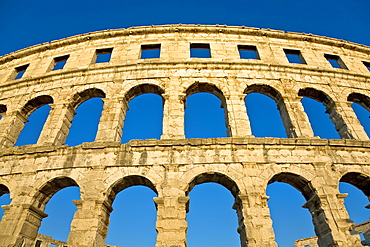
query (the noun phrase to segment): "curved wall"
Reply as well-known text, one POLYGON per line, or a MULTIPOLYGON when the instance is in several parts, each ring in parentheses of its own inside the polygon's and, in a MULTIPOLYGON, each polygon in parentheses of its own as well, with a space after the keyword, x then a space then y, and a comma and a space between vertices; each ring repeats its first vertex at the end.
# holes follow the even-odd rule
POLYGON ((370 109, 370 47, 325 37, 271 30, 241 27, 186 25, 170 25, 111 30, 84 34, 31 47, 0 57, 0 111, 2 115, 0 134, 0 192, 11 193, 12 203, 4 207, 6 211, 0 226, 0 246, 34 246, 41 219, 46 216, 43 210, 50 197, 60 189, 70 186, 80 186, 81 200, 75 202, 78 209, 72 223, 67 246, 104 246, 112 203, 116 194, 127 187, 140 184, 152 188, 157 194, 157 246, 186 246, 186 220, 187 194, 195 184, 207 182, 217 182, 229 189, 235 197, 235 208, 238 215, 241 246, 276 246, 265 192, 267 184, 276 181, 289 183, 301 191, 307 200, 306 206, 312 214, 319 246, 361 246, 359 237, 350 233, 352 226, 343 203, 345 195, 338 191, 339 180, 353 184, 369 196, 370 154, 370 141, 350 106, 353 101, 370 109), (226 114, 229 138, 199 139, 184 139, 184 99, 195 92, 210 92, 221 98, 226 114), (120 143, 127 104, 132 98, 143 93, 156 93, 164 98, 163 133, 160 140, 137 140, 124 144, 120 143), (277 103, 289 138, 256 138, 252 135, 244 101, 246 94, 253 92, 263 93, 274 99, 277 103), (94 97, 103 97, 104 106, 95 142, 87 143, 74 147, 63 146, 78 104, 94 97), (315 137, 301 103, 302 97, 310 97, 324 103, 342 140, 328 140, 315 137), (52 109, 36 145, 12 147, 29 116, 36 108, 49 103, 52 109), (191 58, 191 48, 208 48, 211 58, 191 58), (160 48, 160 58, 141 58, 146 52, 160 48), (111 53, 109 62, 96 63, 97 55, 111 53), (240 58, 239 50, 255 54, 257 59, 240 58), (63 69, 55 70, 54 65, 62 61, 66 62, 63 69), (295 57, 300 63, 290 63, 286 55, 295 57))

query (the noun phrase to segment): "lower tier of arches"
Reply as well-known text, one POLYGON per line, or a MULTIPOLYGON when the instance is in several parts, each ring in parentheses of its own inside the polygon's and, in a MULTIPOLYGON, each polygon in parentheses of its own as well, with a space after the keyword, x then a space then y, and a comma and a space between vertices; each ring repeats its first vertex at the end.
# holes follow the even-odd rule
POLYGON ((272 225, 266 192, 267 185, 276 182, 286 183, 297 189, 307 201, 303 206, 309 210, 317 237, 319 246, 362 246, 358 234, 353 234, 353 226, 343 202, 346 195, 339 192, 339 182, 346 182, 360 189, 366 197, 370 196, 370 146, 369 141, 304 139, 260 138, 213 138, 215 139, 163 140, 132 141, 127 144, 111 143, 88 143, 74 147, 50 147, 36 146, 15 147, 2 150, 0 157, 0 196, 10 193, 11 203, 3 207, 5 212, 0 224, 0 246, 34 246, 42 219, 46 217, 45 208, 50 199, 59 191, 65 188, 76 186, 80 189, 80 199, 73 201, 77 208, 71 224, 71 230, 68 237, 68 246, 104 246, 108 230, 113 203, 118 193, 130 187, 139 185, 147 187, 157 195, 154 199, 156 207, 156 247, 179 246, 186 246, 186 235, 188 226, 186 214, 189 208, 189 194, 195 186, 205 183, 217 183, 229 190, 234 199, 234 207, 238 218, 238 230, 241 247, 277 246, 272 225))

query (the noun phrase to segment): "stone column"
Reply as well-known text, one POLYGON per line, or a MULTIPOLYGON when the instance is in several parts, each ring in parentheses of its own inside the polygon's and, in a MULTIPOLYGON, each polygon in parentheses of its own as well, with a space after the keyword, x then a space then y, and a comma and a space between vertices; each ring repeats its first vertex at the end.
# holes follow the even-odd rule
POLYGON ((103 98, 104 106, 100 120, 96 137, 96 141, 104 142, 108 142, 115 141, 121 142, 122 136, 122 132, 124 121, 126 114, 127 109, 128 111, 128 105, 126 101, 123 97, 117 97, 115 98, 103 98))
POLYGON ((185 94, 181 94, 177 93, 177 90, 174 90, 162 95, 164 99, 163 120, 163 130, 162 134, 161 139, 185 139, 184 128, 184 104, 185 94))
POLYGON ((240 237, 241 243, 241 247, 278 247, 274 239, 274 234, 272 226, 272 221, 270 217, 269 209, 267 205, 267 201, 269 197, 263 194, 256 192, 245 194, 239 194, 235 201, 233 208, 237 211, 239 225, 238 230, 240 237))
POLYGON ((0 223, 0 246, 33 246, 37 236, 38 230, 41 224, 42 219, 49 216, 41 210, 32 205, 28 204, 16 204, 12 202, 11 205, 3 206, 6 211, 0 223))
POLYGON ((245 102, 244 100, 246 95, 244 93, 239 95, 231 95, 226 97, 227 117, 228 123, 227 128, 228 126, 228 132, 229 136, 234 137, 243 137, 252 136, 252 134, 249 119, 247 113, 245 102))
POLYGON ((327 106, 327 110, 338 131, 341 138, 348 139, 369 140, 369 139, 363 127, 359 121, 356 115, 351 106, 352 102, 345 101, 341 102, 337 102, 330 104, 332 105, 327 106))
POLYGON ((331 210, 339 230, 344 235, 344 239, 348 239, 348 240, 353 242, 354 245, 360 245, 361 242, 360 237, 358 234, 353 234, 354 227, 355 223, 351 220, 347 211, 344 204, 344 199, 349 195, 346 193, 340 193, 336 194, 332 193, 329 202, 333 204, 329 206, 331 210))
POLYGON ((51 110, 47 119, 44 125, 44 127, 41 133, 37 143, 39 145, 51 146, 62 145, 64 144, 68 135, 72 120, 75 114, 75 110, 70 104, 66 103, 60 104, 50 104, 51 110))
POLYGON ((313 221, 316 233, 318 237, 318 242, 319 246, 336 246, 340 247, 353 246, 361 246, 360 239, 358 235, 351 235, 349 229, 350 231, 352 224, 347 220, 349 219, 348 215, 345 215, 343 208, 341 210, 340 201, 344 199, 343 194, 338 194, 337 196, 315 195, 306 202, 303 206, 304 208, 308 208, 312 216, 313 221))
POLYGON ((105 201, 95 200, 74 200, 75 205, 77 206, 77 210, 75 213, 74 218, 71 224, 71 231, 68 238, 68 247, 100 247, 105 245, 105 241, 108 231, 109 220, 109 216, 113 209, 105 201))
POLYGON ((186 232, 188 227, 186 219, 187 205, 190 198, 186 196, 182 196, 168 195, 170 196, 158 197, 154 198, 154 202, 156 203, 157 207, 157 216, 156 229, 158 233, 157 237, 157 241, 155 247, 170 247, 174 246, 179 247, 186 247, 186 232))
POLYGON ((1 120, 1 124, 2 128, 0 130, 0 144, 2 148, 11 147, 15 144, 21 131, 22 131, 25 122, 28 122, 27 117, 23 115, 20 111, 14 111, 12 112, 6 113, 4 114, 2 119, 1 120))
POLYGON ((305 112, 301 101, 303 97, 299 96, 285 96, 277 103, 280 109, 280 114, 282 118, 285 128, 286 128, 287 136, 292 138, 309 137, 313 137, 314 135, 312 128, 307 115, 305 112))

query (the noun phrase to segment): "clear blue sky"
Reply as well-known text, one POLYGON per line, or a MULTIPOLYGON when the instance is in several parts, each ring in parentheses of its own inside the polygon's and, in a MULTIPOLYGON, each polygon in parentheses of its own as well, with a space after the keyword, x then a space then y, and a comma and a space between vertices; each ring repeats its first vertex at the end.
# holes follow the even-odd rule
MULTIPOLYGON (((190 24, 216 24, 239 25, 309 33, 343 39, 370 46, 370 0, 313 0, 295 1, 291 0, 241 1, 206 1, 202 0, 174 1, 159 1, 80 0, 50 1, 0 0, 0 56, 29 46, 74 35, 98 30, 124 28, 135 26, 181 23, 190 24)), ((195 187, 190 194, 191 200, 189 215, 188 246, 234 247, 239 246, 236 213, 231 209, 233 198, 229 191, 217 184, 204 184, 195 187)), ((146 187, 132 187, 118 194, 111 217, 111 224, 106 244, 121 245, 128 247, 153 246, 155 241, 155 210, 152 197, 157 196, 146 187)), ((295 239, 314 236, 310 214, 300 207, 305 203, 301 194, 290 186, 280 183, 274 183, 268 186, 267 194, 271 196, 269 202, 277 241, 280 247, 292 246, 295 239)), ((226 136, 222 110, 219 101, 215 96, 204 94, 197 94, 187 98, 186 121, 186 137, 219 137, 226 136), (213 128, 202 128, 202 124, 217 123, 213 128), (199 113, 195 111, 195 105, 205 106, 199 113)), ((161 133, 161 98, 153 95, 143 95, 131 101, 125 124, 123 143, 133 139, 158 138, 161 133), (146 123, 152 127, 148 133, 141 131, 138 123, 146 123)), ((50 216, 43 221, 40 233, 47 234, 61 240, 66 240, 69 229, 68 215, 73 214, 74 206, 70 200, 79 198, 78 188, 67 188, 57 193, 48 203, 46 211, 50 216)), ((268 109, 271 126, 258 124, 264 119, 258 113, 265 112, 261 107, 276 108, 275 103, 259 95, 252 94, 247 97, 248 114, 251 119, 253 134, 257 136, 267 136, 286 137, 277 113, 268 109), (272 118, 279 122, 271 121, 271 114, 277 114, 272 118)), ((88 122, 93 132, 95 127, 91 123, 99 119, 102 103, 100 99, 95 99, 82 104, 73 124, 67 144, 72 145, 94 140, 94 135, 86 128, 86 135, 77 127, 85 124, 76 122, 80 118, 88 122), (84 115, 84 108, 96 110, 84 115)), ((305 98, 304 105, 311 120, 315 130, 315 134, 323 138, 339 138, 326 115, 317 113, 325 111, 320 105, 305 98)), ((366 220, 369 214, 363 207, 369 203, 364 195, 343 183, 341 192, 351 192, 346 204, 350 209, 351 217, 357 224, 366 220)), ((37 135, 33 137, 27 125, 17 145, 36 142, 37 135)), ((355 106, 365 128, 370 132, 369 113, 360 107, 355 106)), ((44 106, 30 117, 38 120, 46 118, 48 107, 44 106)), ((0 198, 0 204, 7 204, 9 199, 6 195, 0 198)))

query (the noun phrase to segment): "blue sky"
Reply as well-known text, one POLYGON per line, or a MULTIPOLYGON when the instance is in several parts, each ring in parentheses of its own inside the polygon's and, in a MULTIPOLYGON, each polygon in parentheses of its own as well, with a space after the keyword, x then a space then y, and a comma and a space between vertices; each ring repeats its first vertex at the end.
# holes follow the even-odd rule
MULTIPOLYGON (((238 25, 317 34, 346 40, 370 46, 370 1, 366 0, 318 0, 290 1, 286 0, 244 1, 206 1, 202 0, 174 1, 160 1, 78 0, 52 1, 40 0, 28 1, 0 0, 0 56, 29 46, 87 32, 107 29, 126 28, 132 26, 154 25, 178 23, 193 24, 217 24, 238 25)), ((239 246, 236 214, 231 208, 234 198, 229 191, 217 184, 202 184, 194 187, 190 194, 191 199, 190 203, 188 239, 188 247, 208 246, 219 247, 225 246, 230 247, 239 246)), ((153 246, 155 241, 155 209, 152 198, 156 196, 150 189, 140 186, 127 189, 119 193, 115 201, 107 240, 107 244, 129 246, 153 246)), ((269 203, 277 241, 280 247, 292 246, 295 239, 314 236, 311 218, 306 209, 301 208, 305 201, 301 194, 291 186, 281 183, 274 183, 268 186, 269 203)), ((185 130, 187 138, 226 137, 223 114, 218 97, 208 94, 194 94, 187 99, 185 130), (214 124, 212 128, 205 127, 214 124)), ((162 103, 159 96, 151 95, 142 95, 132 100, 125 122, 123 144, 131 139, 159 138, 161 134, 162 103), (144 133, 143 129, 151 130, 144 133)), ((75 208, 71 200, 80 198, 78 188, 67 188, 57 193, 48 203, 46 211, 50 216, 43 221, 40 233, 50 235, 57 239, 66 240, 69 229, 69 221, 75 208)), ((253 134, 258 137, 271 136, 286 137, 277 111, 275 102, 261 95, 251 94, 245 99, 251 121, 253 134), (265 116, 269 117, 270 126, 260 124, 265 116), (261 106, 274 110, 262 109, 261 106)), ((75 118, 66 144, 73 146, 85 142, 94 140, 94 132, 102 106, 102 102, 99 98, 88 101, 81 105, 75 118), (86 115, 86 109, 95 109, 91 111, 86 115), (89 126, 80 130, 78 126, 89 126)), ((316 135, 325 138, 339 138, 321 104, 304 99, 303 104, 313 126, 316 135)), ((357 223, 367 220, 369 215, 364 206, 369 203, 364 195, 346 184, 341 184, 341 191, 351 193, 346 201, 352 219, 357 223)), ((48 112, 48 106, 44 106, 30 116, 30 126, 26 126, 19 139, 17 146, 36 142, 38 135, 32 136, 37 125, 42 128, 41 119, 46 119, 48 112)), ((368 133, 370 133, 369 112, 355 105, 355 110, 368 133)), ((8 204, 9 198, 5 195, 0 198, 0 204, 8 204)))

